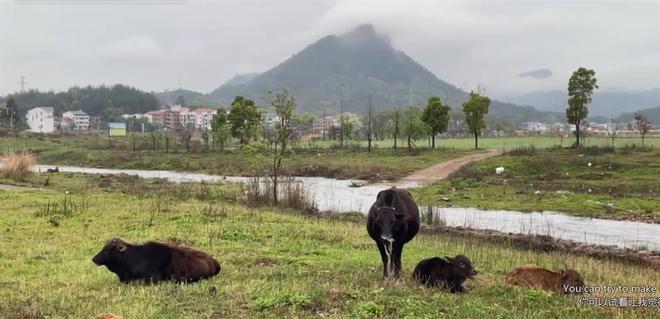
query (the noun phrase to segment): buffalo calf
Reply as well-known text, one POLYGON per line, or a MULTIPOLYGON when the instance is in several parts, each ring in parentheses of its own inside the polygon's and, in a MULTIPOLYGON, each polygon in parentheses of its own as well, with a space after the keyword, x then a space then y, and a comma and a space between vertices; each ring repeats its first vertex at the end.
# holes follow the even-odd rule
POLYGON ((470 260, 461 254, 453 258, 446 257, 442 258, 436 257, 420 261, 413 272, 413 278, 420 283, 430 287, 435 287, 449 290, 452 293, 461 292, 465 291, 462 285, 465 280, 472 277, 479 272, 473 268, 470 260))
POLYGON ((528 287, 534 287, 549 291, 568 293, 570 292, 569 288, 573 286, 575 291, 580 291, 585 284, 580 274, 574 270, 567 267, 564 269, 556 272, 531 264, 512 269, 506 276, 505 281, 507 284, 528 287))
POLYGON ((154 241, 141 245, 133 245, 125 242, 119 238, 113 238, 104 247, 92 260, 98 266, 104 265, 109 270, 117 275, 120 281, 125 283, 142 280, 154 282, 168 280, 187 282, 193 282, 217 275, 220 271, 220 265, 215 259, 203 252, 190 248, 171 245, 154 241))

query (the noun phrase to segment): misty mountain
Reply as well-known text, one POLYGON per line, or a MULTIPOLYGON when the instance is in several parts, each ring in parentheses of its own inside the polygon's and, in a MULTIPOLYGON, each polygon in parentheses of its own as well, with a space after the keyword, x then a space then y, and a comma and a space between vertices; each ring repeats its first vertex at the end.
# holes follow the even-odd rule
MULTIPOLYGON (((366 111, 370 94, 374 108, 378 110, 395 108, 412 104, 425 105, 430 96, 437 94, 457 110, 467 98, 467 93, 440 79, 404 53, 393 48, 387 36, 377 33, 372 25, 363 25, 341 36, 327 36, 312 44, 277 66, 241 84, 230 83, 221 86, 208 95, 211 100, 229 104, 234 97, 240 95, 255 99, 259 104, 266 105, 266 91, 287 88, 298 100, 300 111, 319 114, 325 110, 329 113, 339 112, 341 100, 347 112, 362 113, 366 111)), ((516 105, 492 101, 489 117, 502 117, 512 122, 518 122, 524 120, 555 120, 557 114, 541 112, 531 107, 520 107, 516 105)))
MULTIPOLYGON (((660 105, 660 88, 650 90, 629 92, 615 91, 595 91, 590 109, 590 116, 600 116, 610 118, 615 117, 625 112, 633 113, 638 110, 650 108, 660 105)), ((534 92, 510 99, 509 102, 524 105, 532 105, 543 111, 564 112, 566 108, 568 96, 566 91, 554 90, 555 91, 534 92)))
POLYGON ((260 74, 257 73, 250 73, 246 74, 238 74, 234 76, 223 84, 223 86, 232 86, 239 85, 247 83, 260 74))
MULTIPOLYGON (((660 103, 657 107, 640 110, 636 111, 644 115, 652 122, 656 125, 660 125, 660 103)), ((615 119, 618 122, 629 122, 634 120, 635 112, 630 112, 628 113, 624 113, 615 119)))

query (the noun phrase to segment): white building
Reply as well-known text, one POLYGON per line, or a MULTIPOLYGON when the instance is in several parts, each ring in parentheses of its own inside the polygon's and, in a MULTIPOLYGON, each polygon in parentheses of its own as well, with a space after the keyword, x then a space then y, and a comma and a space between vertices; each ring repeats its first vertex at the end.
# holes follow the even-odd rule
POLYGON ((53 107, 36 107, 29 110, 26 114, 26 121, 30 129, 29 130, 30 132, 41 133, 53 133, 55 130, 54 111, 53 107))
POLYGON ((521 124, 521 128, 528 131, 533 132, 538 132, 542 133, 546 131, 548 129, 546 124, 539 122, 524 122, 521 124))
POLYGON ((76 111, 68 111, 62 114, 62 125, 73 130, 80 131, 84 131, 89 130, 90 123, 89 119, 91 118, 86 113, 81 110, 76 111))
POLYGON ((195 127, 199 129, 206 130, 212 130, 211 124, 214 116, 217 112, 217 110, 206 108, 199 108, 192 111, 195 115, 195 127))

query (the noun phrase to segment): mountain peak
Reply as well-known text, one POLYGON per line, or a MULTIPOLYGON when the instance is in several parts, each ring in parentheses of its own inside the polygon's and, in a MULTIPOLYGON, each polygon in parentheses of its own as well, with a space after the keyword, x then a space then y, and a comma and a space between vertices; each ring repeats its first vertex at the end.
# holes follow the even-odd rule
POLYGON ((375 28, 372 24, 363 24, 350 31, 340 36, 339 35, 339 40, 345 44, 354 45, 377 45, 391 47, 389 36, 377 32, 375 28))

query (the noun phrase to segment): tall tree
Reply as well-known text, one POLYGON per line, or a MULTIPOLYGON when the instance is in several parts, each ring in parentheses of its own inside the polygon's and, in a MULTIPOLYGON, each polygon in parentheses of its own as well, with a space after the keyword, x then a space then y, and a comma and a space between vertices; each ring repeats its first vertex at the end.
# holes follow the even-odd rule
POLYGON ((294 117, 294 110, 296 106, 296 102, 294 98, 289 95, 287 89, 283 89, 279 92, 273 93, 269 91, 268 94, 270 98, 271 105, 272 105, 278 118, 278 122, 276 126, 277 140, 277 144, 279 144, 281 148, 280 154, 284 155, 286 151, 288 143, 291 139, 293 135, 293 129, 291 125, 294 117))
POLYGON ((647 117, 640 113, 636 113, 634 117, 635 119, 635 126, 636 128, 640 133, 642 140, 642 145, 644 145, 644 139, 647 134, 651 129, 653 125, 652 123, 647 117))
POLYGON ((475 142, 475 149, 478 149, 478 138, 485 127, 484 115, 489 111, 490 100, 487 96, 483 96, 476 92, 472 91, 470 94, 470 99, 463 103, 463 111, 466 116, 465 122, 470 132, 474 134, 475 142))
POLYGON ((449 113, 451 109, 448 105, 442 103, 439 97, 435 96, 429 98, 427 105, 422 114, 422 119, 427 125, 431 134, 432 148, 435 149, 435 139, 436 135, 446 132, 448 126, 449 118, 449 113))
POLYGON ((594 70, 579 67, 572 75, 569 80, 568 89, 568 106, 566 110, 567 123, 575 125, 576 131, 576 147, 580 147, 580 133, 581 129, 580 124, 588 115, 588 105, 591 104, 593 91, 598 88, 594 70))
POLYGON ((288 141, 293 137, 293 131, 291 124, 294 116, 294 112, 296 105, 295 99, 289 95, 287 89, 282 89, 281 91, 276 93, 268 92, 271 104, 273 107, 278 118, 278 122, 275 128, 275 143, 273 161, 272 177, 273 183, 273 198, 274 204, 278 204, 278 178, 281 167, 282 160, 286 155, 288 141), (281 148, 278 153, 277 146, 279 144, 281 148))
POLYGON ((230 125, 229 125, 227 112, 223 108, 219 108, 212 119, 211 126, 213 134, 213 145, 219 142, 221 152, 224 151, 225 144, 230 136, 231 132, 230 125))
POLYGON ((407 139, 408 151, 411 152, 414 145, 414 141, 418 139, 422 138, 427 135, 428 130, 427 126, 424 122, 421 117, 421 110, 417 107, 410 106, 404 111, 403 115, 402 126, 401 130, 404 135, 407 139))
POLYGON ((257 135, 260 124, 262 113, 254 102, 253 100, 247 99, 241 96, 237 96, 232 103, 230 112, 228 116, 228 120, 230 124, 232 136, 239 139, 241 145, 248 144, 251 138, 257 135))

